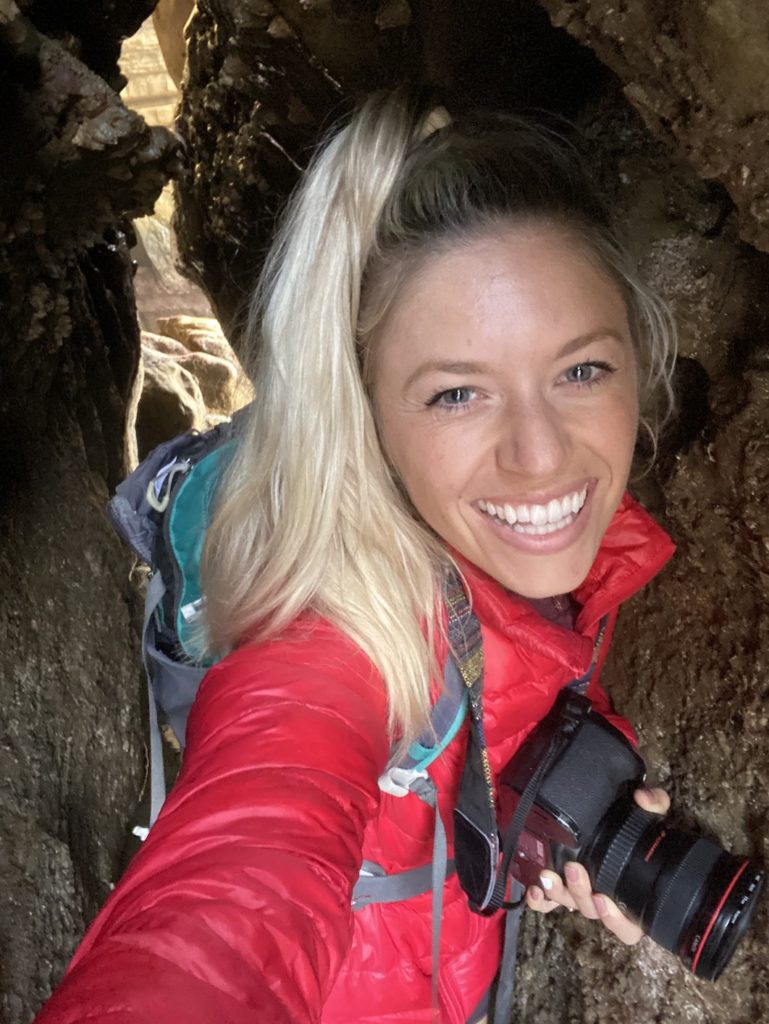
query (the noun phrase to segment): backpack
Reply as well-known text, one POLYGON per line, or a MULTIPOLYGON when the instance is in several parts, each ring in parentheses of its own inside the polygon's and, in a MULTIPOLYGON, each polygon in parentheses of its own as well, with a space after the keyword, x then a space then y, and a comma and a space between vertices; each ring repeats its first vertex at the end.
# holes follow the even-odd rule
MULTIPOLYGON (((150 829, 158 816, 166 795, 159 712, 184 748, 187 718, 203 677, 214 662, 207 650, 202 626, 204 602, 200 580, 201 557, 217 489, 237 444, 237 434, 249 407, 244 408, 231 419, 203 433, 187 432, 155 447, 119 486, 107 506, 107 515, 115 530, 149 569, 141 643, 142 657, 148 683, 150 787, 150 829)), ((463 681, 452 659, 447 660, 444 690, 432 708, 429 726, 399 762, 391 764, 380 779, 380 788, 396 797, 423 790, 427 767, 445 748, 461 727, 467 709, 463 681)), ((143 838, 148 830, 138 829, 143 838)))

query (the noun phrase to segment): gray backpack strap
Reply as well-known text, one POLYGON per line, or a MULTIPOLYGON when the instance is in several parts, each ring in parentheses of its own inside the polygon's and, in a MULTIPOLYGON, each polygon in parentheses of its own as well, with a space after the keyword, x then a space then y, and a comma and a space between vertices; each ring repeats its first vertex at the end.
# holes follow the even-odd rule
POLYGON ((158 719, 157 706, 153 689, 147 646, 148 637, 153 628, 154 614, 165 592, 165 587, 159 573, 155 573, 148 581, 145 603, 142 642, 142 653, 148 688, 149 724, 149 766, 150 788, 150 809, 149 828, 153 826, 165 800, 166 795, 161 734, 158 719))
POLYGON ((511 899, 516 903, 513 909, 506 911, 506 916, 503 941, 503 950, 495 993, 493 1014, 489 1019, 491 1024, 509 1024, 513 1019, 513 1010, 515 986, 518 936, 524 904, 523 899, 525 889, 517 879, 513 879, 510 892, 511 899))
POLYGON ((437 804, 437 789, 430 778, 417 779, 411 790, 424 802, 435 810, 435 822, 432 859, 432 1003, 437 1015, 438 1007, 440 939, 442 923, 444 891, 448 867, 446 830, 437 804))
POLYGON ((166 591, 161 574, 156 571, 149 579, 146 591, 142 640, 142 657, 148 684, 150 807, 149 828, 154 825, 166 797, 162 740, 158 718, 158 703, 162 707, 167 721, 182 746, 186 739, 186 722, 189 710, 200 683, 207 670, 205 667, 175 661, 158 649, 156 641, 156 612, 166 591))
POLYGON ((390 769, 388 775, 395 774, 400 781, 401 792, 393 792, 392 783, 387 783, 382 788, 394 795, 404 796, 411 792, 426 804, 437 811, 433 841, 433 856, 431 862, 422 866, 388 875, 381 866, 365 859, 361 864, 360 875, 353 889, 352 904, 354 911, 374 903, 391 903, 409 899, 433 889, 436 878, 441 879, 439 901, 442 901, 442 892, 445 880, 455 872, 454 860, 448 860, 445 826, 437 810, 436 791, 434 784, 425 771, 418 771, 407 769, 390 769))
POLYGON ((382 867, 375 862, 364 860, 361 866, 359 878, 354 887, 352 901, 353 910, 358 910, 373 903, 392 903, 406 900, 429 891, 432 887, 433 865, 428 863, 422 867, 387 875, 382 867))
POLYGON ((387 875, 380 866, 369 861, 363 861, 360 876, 353 890, 352 907, 356 910, 375 902, 397 902, 432 890, 432 1004, 437 1011, 438 1005, 439 958, 445 881, 455 870, 454 861, 449 859, 445 826, 438 808, 436 786, 424 770, 396 768, 389 768, 380 780, 380 787, 394 795, 404 796, 411 792, 436 812, 431 863, 418 868, 387 875))

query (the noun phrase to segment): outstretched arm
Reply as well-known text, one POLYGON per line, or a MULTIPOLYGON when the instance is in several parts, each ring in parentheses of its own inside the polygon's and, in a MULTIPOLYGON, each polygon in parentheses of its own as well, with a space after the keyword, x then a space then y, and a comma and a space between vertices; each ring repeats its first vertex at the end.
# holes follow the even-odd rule
POLYGON ((244 648, 229 657, 206 676, 189 721, 187 749, 180 777, 147 841, 92 926, 59 988, 38 1017, 38 1024, 73 1024, 87 1021, 120 1024, 179 1020, 189 1024, 308 1024, 316 1020, 346 952, 351 934, 350 892, 358 873, 364 828, 379 804, 377 780, 389 753, 383 685, 365 657, 328 627, 316 626, 312 634, 260 648, 244 648))

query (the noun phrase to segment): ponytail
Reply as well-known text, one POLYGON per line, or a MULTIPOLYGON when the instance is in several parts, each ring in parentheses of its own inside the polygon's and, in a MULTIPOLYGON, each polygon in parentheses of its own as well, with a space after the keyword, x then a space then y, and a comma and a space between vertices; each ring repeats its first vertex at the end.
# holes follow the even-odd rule
POLYGON ((245 637, 266 641, 307 608, 322 614, 359 644, 382 674, 388 689, 391 727, 408 741, 418 733, 428 714, 438 576, 447 560, 438 542, 410 515, 384 461, 359 367, 356 334, 363 275, 380 216, 409 149, 422 131, 423 118, 417 118, 405 93, 373 98, 347 127, 318 152, 288 206, 251 305, 244 358, 255 382, 256 399, 220 498, 204 551, 203 576, 207 600, 207 626, 211 649, 221 653, 245 637))

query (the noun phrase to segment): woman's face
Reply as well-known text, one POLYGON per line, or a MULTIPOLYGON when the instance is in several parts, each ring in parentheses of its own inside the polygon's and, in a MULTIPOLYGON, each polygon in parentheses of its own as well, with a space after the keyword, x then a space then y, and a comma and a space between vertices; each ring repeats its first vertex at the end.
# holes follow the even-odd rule
POLYGON ((617 287, 600 273, 563 231, 548 225, 507 228, 430 259, 399 298, 376 343, 373 398, 384 448, 420 516, 455 550, 510 589, 532 599, 573 591, 585 578, 625 488, 631 463, 638 421, 636 365, 625 305, 617 287))

